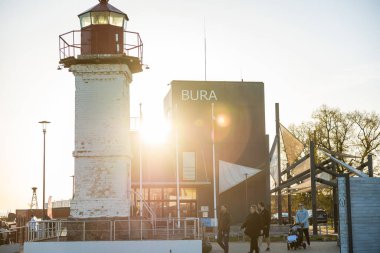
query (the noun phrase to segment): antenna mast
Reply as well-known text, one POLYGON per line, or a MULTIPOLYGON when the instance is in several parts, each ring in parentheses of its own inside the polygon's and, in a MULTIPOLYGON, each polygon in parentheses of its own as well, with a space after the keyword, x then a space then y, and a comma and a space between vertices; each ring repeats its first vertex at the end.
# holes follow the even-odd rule
POLYGON ((32 197, 31 204, 30 202, 30 207, 31 211, 33 209, 38 209, 38 204, 37 197, 36 193, 37 187, 32 187, 33 192, 32 197))
POLYGON ((207 46, 206 35, 206 31, 205 16, 204 19, 204 80, 207 81, 207 49, 206 44, 207 46))

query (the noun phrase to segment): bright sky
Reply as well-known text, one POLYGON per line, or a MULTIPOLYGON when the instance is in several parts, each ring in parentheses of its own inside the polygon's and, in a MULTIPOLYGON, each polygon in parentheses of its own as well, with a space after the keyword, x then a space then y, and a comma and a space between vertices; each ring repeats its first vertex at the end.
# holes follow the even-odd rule
MULTIPOLYGON (((138 116, 138 104, 142 101, 145 118, 149 119, 159 116, 163 106, 163 98, 168 90, 167 84, 172 80, 203 80, 204 76, 204 19, 206 24, 207 44, 207 80, 227 80, 264 81, 266 91, 267 133, 274 136, 274 102, 280 102, 282 124, 286 125, 308 120, 313 110, 324 104, 339 107, 347 111, 355 109, 380 112, 380 2, 376 0, 303 0, 260 0, 192 0, 110 0, 111 4, 127 13, 130 19, 128 26, 129 30, 139 32, 144 43, 144 61, 151 69, 135 75, 131 90, 131 116, 138 116)), ((38 121, 45 120, 51 121, 47 131, 46 196, 53 196, 54 200, 68 199, 71 195, 73 169, 74 127, 74 77, 67 70, 57 71, 58 59, 58 35, 79 28, 78 14, 98 3, 96 0, 67 0, 63 1, 25 0, 1 0, 0 5, 1 22, 0 55, 0 170, 1 174, 0 193, 0 212, 27 207, 32 195, 31 186, 37 186, 40 208, 42 203, 42 131, 38 121)))

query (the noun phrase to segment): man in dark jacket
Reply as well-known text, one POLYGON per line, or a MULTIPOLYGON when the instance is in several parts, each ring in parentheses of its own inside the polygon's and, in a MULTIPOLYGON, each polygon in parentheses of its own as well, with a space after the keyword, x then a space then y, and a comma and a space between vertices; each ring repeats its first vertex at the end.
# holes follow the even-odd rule
POLYGON ((247 217, 245 222, 242 224, 241 229, 245 228, 245 232, 243 232, 251 238, 250 247, 250 249, 249 253, 253 253, 254 250, 257 253, 259 253, 258 241, 258 237, 260 236, 262 228, 262 219, 259 213, 258 214, 257 206, 253 204, 250 208, 250 213, 247 217))
POLYGON ((220 213, 218 221, 218 236, 217 241, 220 246, 224 251, 224 253, 228 253, 229 249, 229 243, 228 245, 229 239, 230 225, 231 221, 231 217, 229 213, 228 214, 227 209, 226 207, 222 205, 220 209, 220 213))
POLYGON ((263 239, 265 239, 267 244, 267 248, 266 251, 270 251, 270 239, 269 235, 270 225, 271 219, 269 211, 266 208, 265 210, 265 206, 263 202, 260 202, 259 205, 260 214, 262 218, 263 224, 263 239))

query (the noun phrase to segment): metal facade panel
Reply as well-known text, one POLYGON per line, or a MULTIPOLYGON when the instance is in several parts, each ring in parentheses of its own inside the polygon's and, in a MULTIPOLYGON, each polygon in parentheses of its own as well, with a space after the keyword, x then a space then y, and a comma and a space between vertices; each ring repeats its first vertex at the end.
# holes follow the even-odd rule
POLYGON ((380 252, 380 241, 378 238, 380 234, 380 178, 350 178, 351 207, 353 242, 353 251, 358 253, 363 252, 380 252))
POLYGON ((347 210, 346 191, 345 178, 343 177, 339 177, 340 178, 337 178, 338 185, 338 189, 339 211, 339 223, 340 247, 340 253, 347 253, 349 252, 348 245, 348 233, 347 214, 347 210))
POLYGON ((348 224, 350 221, 352 225, 352 233, 353 251, 354 253, 375 252, 380 252, 380 241, 378 237, 380 233, 380 178, 368 178, 350 177, 350 190, 351 213, 351 221, 347 220, 347 209, 350 208, 348 205, 345 178, 341 177, 338 180, 338 188, 340 227, 341 253, 349 253, 349 243, 348 224))

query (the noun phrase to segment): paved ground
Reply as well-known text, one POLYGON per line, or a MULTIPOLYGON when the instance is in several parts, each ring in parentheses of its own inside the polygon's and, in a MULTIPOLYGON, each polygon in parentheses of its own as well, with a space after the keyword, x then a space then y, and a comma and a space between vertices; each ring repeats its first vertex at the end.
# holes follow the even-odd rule
MULTIPOLYGON (((336 241, 330 241, 328 242, 311 242, 311 247, 307 247, 305 250, 302 249, 295 252, 316 253, 339 253, 340 251, 336 241)), ((247 253, 249 250, 249 242, 230 242, 230 248, 229 253, 247 253)), ((271 244, 271 248, 270 253, 284 253, 293 252, 293 250, 289 251, 287 249, 286 242, 276 242, 271 244)), ((217 243, 212 243, 213 249, 210 253, 223 253, 223 251, 217 243)), ((263 244, 261 248, 261 253, 265 253, 266 245, 263 244)))

